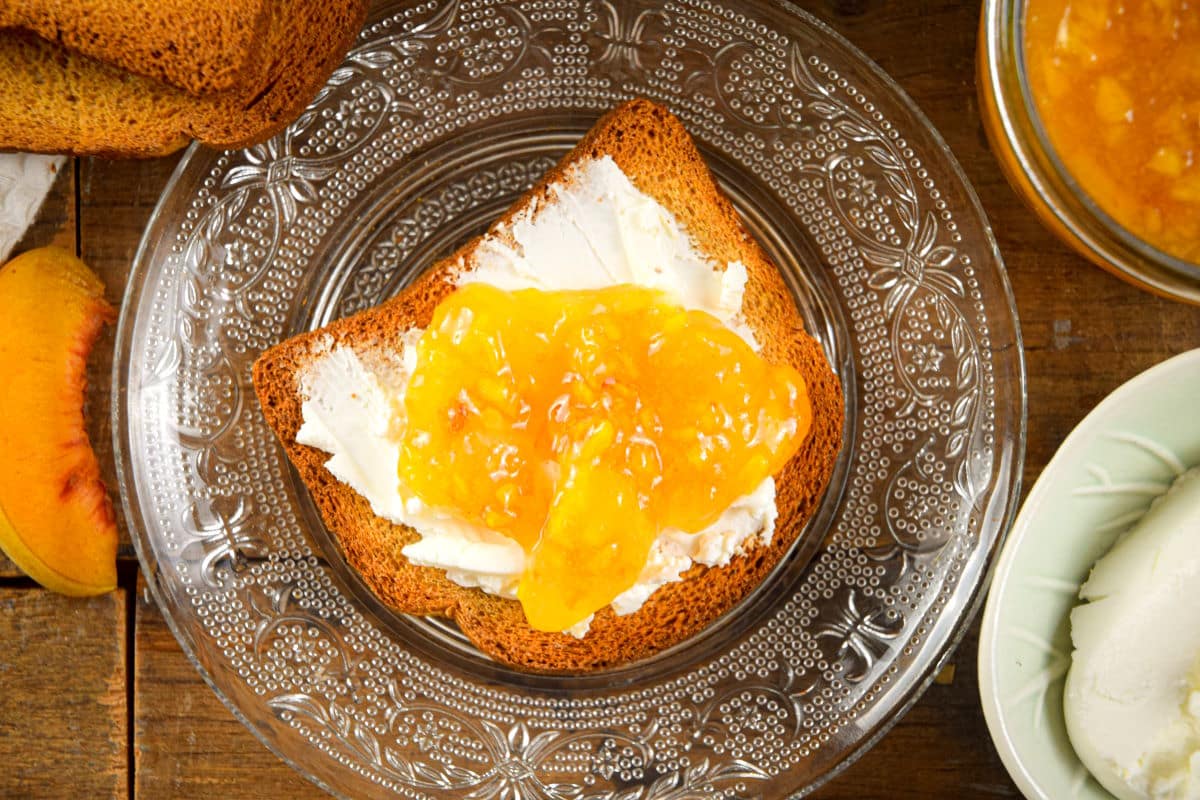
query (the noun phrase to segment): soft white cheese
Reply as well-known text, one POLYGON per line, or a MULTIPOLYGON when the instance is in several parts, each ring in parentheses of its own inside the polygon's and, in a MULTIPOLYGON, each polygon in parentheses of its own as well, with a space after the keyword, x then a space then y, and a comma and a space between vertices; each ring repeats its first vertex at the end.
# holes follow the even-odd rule
MULTIPOLYGON (((741 312, 746 276, 744 265, 732 261, 723 271, 697 251, 683 228, 670 212, 635 187, 609 156, 583 162, 570 173, 567 184, 550 187, 551 203, 537 204, 515 218, 502 236, 486 236, 470 262, 461 264, 455 283, 485 282, 504 289, 588 289, 626 283, 661 289, 680 305, 712 314, 758 349, 741 312)), ((413 330, 361 357, 349 348, 325 344, 301 377, 303 422, 296 441, 329 452, 328 470, 368 500, 375 514, 415 529, 422 538, 401 551, 413 564, 444 569, 451 582, 512 599, 525 565, 525 553, 516 541, 445 511, 427 506, 400 484, 397 472, 398 444, 389 434, 393 409, 399 407, 413 367, 420 330, 413 330), (381 363, 375 352, 381 349, 394 355, 381 363)), ((718 567, 749 547, 772 540, 776 514, 774 481, 769 477, 751 493, 735 501, 712 525, 700 532, 664 531, 657 537, 638 581, 611 604, 618 614, 633 613, 658 587, 675 580, 695 562, 718 567)), ((565 631, 579 637, 585 636, 590 618, 565 631)))
POLYGON ((1200 471, 1197 467, 1179 478, 1168 493, 1158 499, 1134 528, 1095 565, 1079 596, 1086 601, 1071 613, 1071 633, 1075 648, 1065 690, 1064 707, 1069 737, 1082 762, 1106 789, 1121 799, 1178 800, 1200 798, 1200 687, 1197 663, 1200 656, 1200 471))
POLYGON ((513 219, 505 236, 489 236, 474 250, 472 260, 462 265, 455 283, 483 282, 507 290, 534 288, 544 290, 596 289, 619 284, 634 284, 667 292, 679 306, 709 312, 757 348, 753 333, 742 317, 741 308, 747 276, 745 265, 735 261, 722 270, 694 247, 685 229, 668 209, 637 188, 608 155, 585 162, 571 172, 568 184, 549 187, 550 203, 536 203, 513 219))

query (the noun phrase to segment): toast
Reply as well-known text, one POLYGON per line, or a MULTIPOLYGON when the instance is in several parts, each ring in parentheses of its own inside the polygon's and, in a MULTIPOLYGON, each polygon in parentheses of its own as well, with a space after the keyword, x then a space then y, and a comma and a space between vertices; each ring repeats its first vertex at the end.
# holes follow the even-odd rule
POLYGON ((153 79, 128 73, 118 67, 59 47, 23 29, 0 30, 0 103, 8 113, 0 116, 0 149, 118 157, 154 157, 173 152, 194 139, 220 149, 238 148, 266 140, 295 119, 310 101, 345 54, 365 19, 367 0, 332 0, 318 4, 300 0, 277 0, 262 49, 258 54, 265 67, 262 83, 200 97, 153 79))
POLYGON ((302 420, 301 373, 332 342, 368 353, 412 327, 427 327, 437 304, 452 291, 457 268, 484 239, 480 236, 433 266, 403 293, 381 305, 271 347, 254 364, 253 381, 265 415, 351 563, 383 602, 403 613, 450 616, 477 647, 495 659, 530 671, 557 672, 594 670, 643 658, 694 635, 745 597, 787 553, 816 508, 830 478, 842 439, 843 401, 840 384, 817 342, 805 332, 798 310, 776 267, 746 231, 732 206, 716 186, 703 159, 678 119, 648 100, 632 100, 607 113, 556 167, 492 226, 488 236, 502 236, 516 216, 552 201, 549 187, 568 181, 573 164, 609 155, 640 191, 654 198, 678 219, 697 249, 719 265, 741 260, 748 274, 742 310, 768 361, 790 363, 805 379, 813 410, 812 428, 798 451, 775 477, 778 518, 771 544, 753 547, 721 567, 693 566, 679 581, 663 585, 634 613, 618 617, 609 606, 596 613, 585 637, 536 631, 527 624, 520 604, 452 583, 441 570, 413 565, 399 551, 418 538, 417 532, 374 515, 366 499, 333 477, 324 466, 328 454, 295 442, 302 420))
POLYGON ((240 87, 263 87, 266 63, 254 57, 264 45, 276 0, 201 1, 183 0, 10 0, 0 5, 0 28, 22 28, 38 35, 45 40, 135 74, 153 78, 196 95, 207 95, 240 87))

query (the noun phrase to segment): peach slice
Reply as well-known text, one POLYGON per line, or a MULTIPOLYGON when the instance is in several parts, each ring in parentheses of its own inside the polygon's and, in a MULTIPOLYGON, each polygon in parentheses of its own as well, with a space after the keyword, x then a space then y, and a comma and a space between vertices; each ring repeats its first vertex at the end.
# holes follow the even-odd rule
POLYGON ((0 547, 20 568, 46 588, 65 594, 81 596, 104 593, 116 587, 117 531, 112 503, 101 479, 97 460, 86 434, 83 409, 88 356, 104 325, 115 320, 114 308, 104 300, 104 285, 84 263, 62 249, 46 248, 28 251, 0 268, 0 430, 0 547))

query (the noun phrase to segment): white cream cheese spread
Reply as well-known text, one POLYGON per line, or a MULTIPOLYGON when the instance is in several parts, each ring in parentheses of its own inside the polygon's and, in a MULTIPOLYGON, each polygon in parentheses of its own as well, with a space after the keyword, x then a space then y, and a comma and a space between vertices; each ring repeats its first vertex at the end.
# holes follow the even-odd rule
POLYGON ((1102 785, 1120 799, 1178 800, 1200 798, 1200 562, 1200 467, 1187 472, 1094 567, 1079 596, 1086 601, 1071 613, 1071 632, 1075 649, 1065 691, 1064 708, 1070 740, 1081 760, 1102 785))
MULTIPOLYGON (((610 157, 606 156, 576 165, 564 184, 550 187, 550 201, 531 205, 498 236, 489 234, 453 278, 458 285, 479 280, 503 289, 590 289, 619 284, 634 284, 662 290, 681 306, 710 313, 758 349, 752 333, 740 312, 747 277, 744 265, 733 261, 722 270, 696 250, 679 221, 656 201, 636 188, 610 157)), ((512 599, 525 565, 525 554, 518 542, 456 516, 453 512, 429 507, 400 484, 398 473, 399 444, 389 434, 393 409, 399 406, 415 362, 420 330, 412 330, 363 354, 326 342, 301 377, 303 423, 296 440, 331 454, 326 464, 332 475, 368 499, 375 514, 412 528, 422 537, 401 551, 412 563, 443 569, 451 582, 512 599)), ((745 549, 772 539, 776 514, 774 481, 768 477, 751 493, 738 499, 708 528, 693 533, 667 529, 657 536, 637 583, 612 601, 616 614, 633 613, 660 586, 678 579, 694 562, 719 567, 745 549)), ((583 637, 589 619, 566 632, 583 637)))
POLYGON ((681 307, 706 311, 737 332, 757 350, 753 334, 740 313, 747 275, 744 264, 734 261, 721 270, 693 246, 689 235, 673 214, 651 197, 638 190, 608 155, 579 164, 569 175, 569 183, 550 187, 550 203, 534 203, 509 224, 504 236, 488 236, 474 251, 472 261, 462 265, 455 283, 483 282, 505 290, 533 288, 544 290, 596 289, 619 284, 632 284, 664 291, 681 307))

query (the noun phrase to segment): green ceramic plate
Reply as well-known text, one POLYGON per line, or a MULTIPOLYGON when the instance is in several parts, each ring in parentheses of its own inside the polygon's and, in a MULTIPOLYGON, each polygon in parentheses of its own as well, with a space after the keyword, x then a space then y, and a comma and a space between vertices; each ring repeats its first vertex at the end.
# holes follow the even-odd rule
POLYGON ((1071 798, 1108 800, 1112 796, 1093 779, 1075 755, 1067 735, 1062 708, 1064 679, 1071 659, 1069 614, 1093 563, 1110 548, 1118 535, 1132 525, 1183 470, 1200 462, 1200 348, 1177 356, 1131 379, 1101 402, 1069 435, 1033 487, 1003 548, 985 609, 979 654, 980 693, 988 727, 1007 770, 1026 797, 1050 800, 1071 798))

